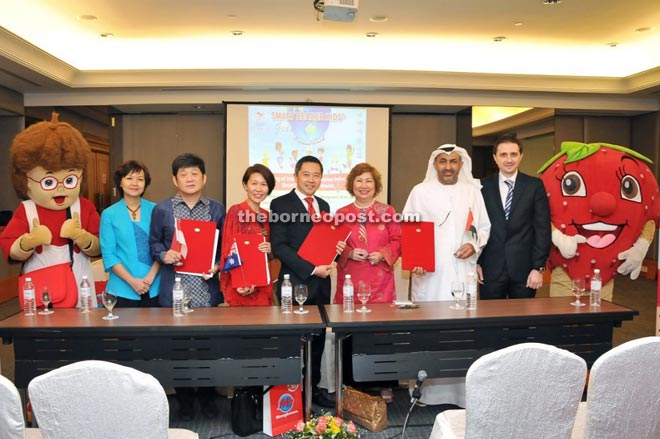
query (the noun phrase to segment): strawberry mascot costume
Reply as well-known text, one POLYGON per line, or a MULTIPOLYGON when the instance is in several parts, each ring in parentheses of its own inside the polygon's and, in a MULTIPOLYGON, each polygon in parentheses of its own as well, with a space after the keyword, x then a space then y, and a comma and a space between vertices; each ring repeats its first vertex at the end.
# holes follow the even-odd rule
POLYGON ((35 280, 37 305, 42 304, 38 288, 49 287, 54 307, 75 307, 78 303, 78 288, 83 275, 87 275, 94 288, 89 257, 100 256, 100 248, 98 235, 100 218, 92 202, 79 196, 86 166, 91 154, 90 148, 80 132, 67 123, 59 122, 57 113, 53 113, 52 120, 34 124, 15 137, 10 150, 10 172, 14 188, 19 198, 23 200, 0 237, 0 247, 10 263, 23 263, 22 273, 36 275, 40 269, 42 282, 49 281, 48 285, 39 285, 35 280), (66 271, 46 271, 53 268, 62 268, 66 271))
POLYGON ((587 144, 576 142, 562 142, 560 153, 551 158, 539 171, 549 197, 552 228, 552 246, 550 254, 551 275, 550 296, 571 296, 571 278, 587 278, 587 285, 595 268, 600 268, 603 284, 602 299, 612 300, 613 278, 617 273, 630 276, 634 281, 639 275, 643 261, 654 235, 660 213, 660 204, 658 183, 648 165, 653 163, 646 157, 625 147, 602 143, 587 144))

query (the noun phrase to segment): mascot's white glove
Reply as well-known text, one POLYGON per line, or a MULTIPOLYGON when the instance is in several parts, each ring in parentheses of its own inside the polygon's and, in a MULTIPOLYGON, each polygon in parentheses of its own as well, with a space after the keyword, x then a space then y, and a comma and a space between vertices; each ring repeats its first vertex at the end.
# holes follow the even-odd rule
POLYGON ((620 274, 625 275, 630 274, 630 279, 633 280, 637 279, 640 273, 643 261, 650 245, 650 242, 640 236, 629 250, 627 250, 618 254, 618 259, 623 261, 616 271, 620 274))
POLYGON ((557 229, 553 228, 552 235, 552 242, 559 250, 562 256, 567 259, 573 258, 576 254, 578 244, 588 242, 585 236, 579 235, 575 235, 571 236, 563 234, 562 232, 557 229))

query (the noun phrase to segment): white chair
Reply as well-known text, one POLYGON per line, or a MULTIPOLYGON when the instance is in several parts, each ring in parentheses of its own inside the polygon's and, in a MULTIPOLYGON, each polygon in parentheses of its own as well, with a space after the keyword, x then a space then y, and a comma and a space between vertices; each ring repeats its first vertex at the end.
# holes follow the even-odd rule
POLYGON ((107 362, 91 360, 64 366, 33 379, 28 386, 28 392, 32 405, 33 412, 38 423, 44 439, 83 438, 107 439, 118 438, 161 439, 166 438, 197 439, 198 435, 188 430, 173 429, 168 432, 169 412, 168 402, 163 388, 154 377, 131 368, 107 362))
POLYGON ((537 343, 525 343, 502 349, 484 356, 475 361, 468 370, 466 378, 466 410, 447 410, 437 415, 431 435, 431 439, 494 439, 498 438, 517 439, 569 439, 586 379, 586 361, 574 354, 553 346, 537 343))
MULTIPOLYGON (((579 426, 584 426, 584 439, 660 438, 660 341, 660 337, 646 337, 627 342, 610 350, 595 361, 591 370, 587 395, 586 410, 581 410, 576 421, 576 431, 579 426)), ((577 437, 583 437, 578 431, 577 437)))
POLYGON ((21 399, 17 389, 13 383, 8 379, 0 375, 0 437, 3 439, 39 439, 42 437, 38 429, 27 428, 25 426, 21 399))

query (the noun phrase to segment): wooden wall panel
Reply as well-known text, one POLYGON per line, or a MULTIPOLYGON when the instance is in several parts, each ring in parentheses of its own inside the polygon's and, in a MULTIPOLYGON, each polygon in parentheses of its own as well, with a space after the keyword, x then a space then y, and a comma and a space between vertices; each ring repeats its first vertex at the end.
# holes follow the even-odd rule
POLYGON ((409 194, 414 185, 423 181, 427 167, 428 159, 432 151, 442 144, 456 142, 457 134, 456 117, 452 115, 392 115, 392 140, 390 160, 390 202, 397 211, 402 211, 409 194))
POLYGON ((629 117, 606 117, 601 116, 597 117, 584 117, 584 142, 589 143, 602 142, 625 146, 630 146, 631 140, 631 122, 629 117))
MULTIPOLYGON (((116 118, 116 124, 121 123, 122 141, 122 160, 136 159, 146 163, 152 178, 151 186, 147 190, 145 198, 158 202, 174 194, 175 190, 172 181, 171 162, 180 153, 189 152, 197 154, 205 160, 207 179, 205 194, 213 199, 224 202, 222 198, 224 181, 224 120, 222 115, 212 114, 197 114, 193 115, 177 114, 169 115, 159 114, 157 115, 125 115, 116 118)), ((113 162, 120 160, 113 156, 113 162)))

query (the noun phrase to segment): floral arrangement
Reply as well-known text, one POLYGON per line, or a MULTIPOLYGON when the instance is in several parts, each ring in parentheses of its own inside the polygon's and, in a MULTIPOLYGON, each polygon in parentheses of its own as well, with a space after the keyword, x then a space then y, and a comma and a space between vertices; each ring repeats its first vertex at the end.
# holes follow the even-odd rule
POLYGON ((317 417, 313 417, 307 422, 300 420, 292 430, 284 434, 284 437, 290 439, 358 439, 360 435, 359 431, 355 424, 351 421, 344 421, 342 418, 328 414, 324 414, 317 417))

